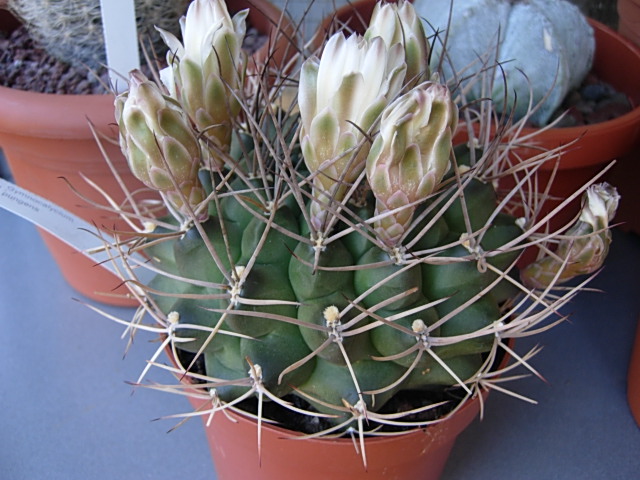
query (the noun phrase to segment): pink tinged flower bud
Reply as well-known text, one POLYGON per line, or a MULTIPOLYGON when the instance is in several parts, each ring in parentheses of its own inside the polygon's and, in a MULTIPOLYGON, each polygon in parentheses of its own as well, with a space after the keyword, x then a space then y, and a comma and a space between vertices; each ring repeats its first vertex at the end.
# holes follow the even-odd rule
POLYGON ((383 109, 400 92, 405 72, 404 55, 400 44, 388 49, 381 37, 368 41, 356 35, 347 38, 340 32, 330 38, 324 48, 321 59, 311 58, 305 61, 302 67, 298 97, 298 102, 302 126, 300 136, 303 157, 308 168, 314 175, 314 196, 316 200, 311 207, 312 219, 317 229, 322 224, 329 195, 341 203, 349 186, 362 172, 368 149, 363 132, 368 132, 374 125, 383 109))
POLYGON ((604 183, 590 186, 583 196, 583 206, 578 221, 566 232, 553 255, 544 256, 524 268, 520 273, 521 281, 527 286, 533 288, 545 288, 553 283, 560 284, 580 275, 591 274, 601 268, 607 255, 612 238, 609 226, 615 215, 620 197, 615 188, 608 184, 604 183))
POLYGON ((406 207, 387 218, 381 218, 374 226, 381 232, 386 230, 386 225, 394 225, 394 233, 389 232, 383 240, 390 246, 394 246, 405 231, 398 232, 397 226, 408 227, 417 204, 427 198, 438 186, 449 167, 449 158, 452 146, 452 133, 457 126, 458 110, 451 98, 449 90, 443 85, 426 81, 400 97, 386 108, 382 114, 380 122, 380 131, 375 139, 368 156, 366 166, 368 179, 377 202, 377 215, 382 214, 399 207, 406 207), (403 199, 404 205, 398 202, 399 197, 403 199))
POLYGON ((382 38, 389 47, 397 43, 401 44, 404 49, 407 68, 405 80, 408 85, 412 87, 428 79, 430 75, 428 63, 430 52, 429 44, 422 23, 411 2, 401 0, 396 3, 386 3, 378 2, 374 8, 369 26, 365 34, 365 38, 370 39, 378 36, 382 38))
MULTIPOLYGON (((179 190, 173 190, 167 191, 165 196, 172 206, 181 212, 186 213, 190 208, 193 210, 205 200, 207 196, 205 191, 200 184, 189 183, 181 184, 179 190), (188 208, 185 204, 183 198, 187 200, 188 208)), ((197 218, 200 220, 204 220, 208 217, 203 213, 197 218)))
POLYGON ((375 223, 374 229, 378 238, 379 238, 387 245, 391 247, 395 246, 399 243, 410 224, 412 219, 415 207, 407 205, 411 202, 403 191, 398 191, 385 200, 376 200, 376 215, 381 218, 375 223))
POLYGON ((191 128, 188 117, 177 103, 169 97, 164 96, 156 84, 149 80, 140 71, 133 71, 130 76, 130 90, 116 98, 116 118, 120 132, 120 145, 134 175, 149 187, 156 190, 173 199, 171 204, 186 215, 188 211, 183 200, 177 200, 179 190, 186 197, 191 208, 195 208, 204 198, 204 191, 198 192, 202 188, 198 179, 201 155, 199 142, 191 128))

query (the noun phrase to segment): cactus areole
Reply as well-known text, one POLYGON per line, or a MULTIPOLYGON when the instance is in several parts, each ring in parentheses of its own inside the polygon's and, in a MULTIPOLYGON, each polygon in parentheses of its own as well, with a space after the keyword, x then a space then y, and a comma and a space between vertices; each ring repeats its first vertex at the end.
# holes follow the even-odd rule
MULTIPOLYGON (((206 401, 200 413, 208 415, 221 410, 245 408, 258 417, 283 418, 282 411, 310 419, 301 429, 319 436, 356 431, 361 436, 423 427, 495 384, 494 360, 506 351, 509 338, 531 334, 557 321, 557 311, 579 288, 554 289, 575 274, 591 273, 601 266, 610 240, 607 228, 618 202, 614 188, 599 186, 585 197, 585 212, 569 235, 537 235, 535 209, 529 208, 528 189, 521 183, 508 193, 495 190, 499 154, 496 144, 451 146, 460 113, 447 87, 416 58, 415 52, 428 52, 427 38, 408 1, 376 6, 368 35, 337 33, 328 40, 323 51, 304 60, 295 82, 289 76, 272 85, 259 76, 247 76, 241 55, 225 64, 210 59, 230 58, 223 42, 201 42, 197 58, 185 54, 177 40, 172 75, 160 75, 167 84, 161 86, 134 71, 130 90, 115 101, 121 144, 135 174, 149 187, 161 193, 170 216, 153 218, 155 205, 138 205, 128 216, 132 224, 144 219, 130 250, 148 254, 149 265, 134 265, 124 274, 144 313, 154 318, 155 326, 139 324, 140 314, 130 326, 162 333, 160 349, 169 348, 176 358, 176 367, 165 366, 154 357, 144 370, 139 382, 153 369, 165 368, 192 382, 206 401), (540 261, 520 275, 517 261, 526 245, 544 245, 540 261), (146 267, 157 275, 148 283, 140 282, 137 272, 146 267), (550 241, 561 244, 560 255, 551 255, 550 241), (210 69, 208 87, 202 83, 202 69, 210 69), (218 127, 232 134, 216 135, 218 127), (215 115, 219 122, 205 125, 215 115)), ((199 29, 199 15, 231 37, 243 34, 244 12, 231 19, 220 0, 195 0, 182 27, 199 29)), ((514 359, 526 367, 532 352, 514 359)), ((203 28, 201 34, 216 38, 217 33, 203 28)), ((126 258, 129 250, 119 246, 118 253, 126 258)))

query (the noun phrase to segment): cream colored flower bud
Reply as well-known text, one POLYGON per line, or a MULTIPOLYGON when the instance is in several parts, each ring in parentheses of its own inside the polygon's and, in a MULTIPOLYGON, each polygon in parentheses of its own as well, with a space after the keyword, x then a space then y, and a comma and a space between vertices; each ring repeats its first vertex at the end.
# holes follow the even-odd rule
POLYGON ((245 22, 248 11, 244 10, 231 17, 223 0, 194 0, 189 7, 186 16, 181 19, 183 44, 171 33, 159 30, 169 49, 167 56, 168 67, 161 72, 161 77, 172 96, 180 102, 196 127, 201 132, 221 150, 226 151, 230 146, 233 119, 237 116, 240 110, 240 105, 234 93, 239 91, 242 85, 246 60, 241 46, 246 32, 245 22))
POLYGON ((130 75, 129 91, 116 97, 116 120, 119 126, 121 148, 134 175, 149 187, 173 198, 172 204, 180 211, 187 214, 183 200, 177 201, 179 191, 183 192, 193 209, 205 198, 200 194, 196 194, 194 190, 201 188, 198 178, 201 157, 200 146, 186 114, 174 100, 163 95, 158 86, 138 71, 133 71, 130 75))
POLYGON ((580 221, 587 223, 595 230, 607 228, 609 224, 615 215, 619 203, 620 197, 615 188, 607 183, 593 185, 587 189, 582 210, 580 216, 580 221))
POLYGON ((369 26, 365 34, 365 38, 371 39, 377 36, 381 37, 389 47, 397 43, 401 44, 404 49, 407 68, 405 80, 408 85, 412 87, 428 79, 430 75, 428 63, 430 51, 429 44, 422 23, 411 2, 401 0, 396 3, 387 3, 377 2, 374 8, 369 26))
POLYGON ((458 119, 458 111, 446 86, 430 82, 425 82, 399 98, 387 107, 382 114, 380 122, 380 130, 369 153, 366 166, 369 183, 377 201, 377 213, 382 214, 394 209, 403 209, 376 222, 376 228, 388 245, 393 246, 400 240, 411 220, 416 203, 428 197, 436 188, 441 181, 449 166, 449 157, 452 146, 452 135, 456 128, 458 119))
POLYGON ((590 186, 583 196, 583 206, 578 221, 565 233, 553 255, 544 256, 526 267, 520 273, 521 281, 526 285, 533 288, 544 288, 553 283, 560 284, 580 275, 590 274, 601 268, 607 255, 612 238, 609 227, 617 209, 620 197, 615 188, 608 184, 604 183, 590 186))
POLYGON ((340 32, 329 39, 319 60, 315 58, 308 59, 302 66, 298 99, 302 126, 300 136, 302 150, 305 162, 310 171, 317 174, 314 178, 314 195, 317 201, 311 207, 314 226, 319 229, 324 217, 323 204, 327 204, 327 196, 333 196, 337 201, 341 201, 349 183, 354 181, 363 170, 368 147, 364 140, 364 133, 372 128, 383 109, 400 91, 406 68, 403 51, 399 44, 389 48, 381 38, 375 38, 370 41, 356 35, 347 38, 340 32))

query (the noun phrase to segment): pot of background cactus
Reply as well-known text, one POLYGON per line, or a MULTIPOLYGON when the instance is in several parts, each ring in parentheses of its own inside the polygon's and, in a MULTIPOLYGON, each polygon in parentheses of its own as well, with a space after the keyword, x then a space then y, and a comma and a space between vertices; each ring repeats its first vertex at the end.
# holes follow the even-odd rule
MULTIPOLYGON (((56 203, 99 226, 124 226, 115 215, 82 201, 78 193, 92 202, 103 204, 104 196, 88 185, 85 177, 97 183, 118 206, 127 199, 119 181, 123 181, 128 192, 137 192, 144 186, 130 174, 127 164, 117 145, 117 131, 114 127, 113 106, 114 96, 105 89, 103 94, 55 94, 31 92, 0 86, 0 144, 16 183, 56 203), (89 122, 102 139, 100 148, 89 122), (118 172, 118 182, 113 175, 112 168, 118 172), (111 161, 110 166, 104 159, 105 154, 111 161)), ((23 19, 34 37, 54 55, 69 63, 78 62, 96 68, 104 63, 104 44, 101 25, 99 0, 86 2, 78 9, 78 2, 60 0, 48 2, 46 6, 29 0, 10 0, 7 6, 23 19)), ((116 305, 135 305, 126 289, 119 287, 119 279, 103 269, 95 268, 94 263, 51 235, 42 231, 42 236, 69 284, 87 297, 116 305)), ((154 25, 179 32, 178 19, 186 10, 186 2, 165 2, 137 0, 136 4, 139 32, 154 31, 154 25)), ((291 26, 276 7, 263 0, 238 0, 230 2, 233 13, 254 5, 250 18, 251 25, 263 34, 271 34, 272 40, 280 25, 291 35, 291 26)), ((288 35, 278 35, 279 44, 266 45, 252 57, 257 64, 263 63, 271 51, 275 51, 281 65, 290 55, 288 35)), ((87 78, 93 78, 87 69, 87 78)))
MULTIPOLYGON (((516 167, 520 159, 535 157, 542 149, 551 150, 563 146, 570 146, 541 167, 539 191, 545 193, 550 177, 555 178, 547 193, 558 200, 548 202, 547 211, 556 206, 613 160, 621 158, 633 148, 640 131, 640 94, 635 79, 640 77, 640 50, 616 32, 598 21, 585 18, 577 6, 565 0, 456 0, 450 13, 450 0, 415 0, 414 5, 425 21, 425 27, 430 36, 440 31, 439 38, 434 41, 433 67, 441 62, 444 76, 454 85, 466 76, 471 76, 472 81, 462 80, 467 101, 489 96, 493 98, 495 108, 514 122, 510 130, 517 130, 520 141, 526 141, 526 148, 514 149, 508 164, 516 167), (473 80, 483 68, 491 73, 480 82, 473 80), (568 114, 564 119, 557 119, 557 113, 566 109, 568 114), (440 54, 446 41, 446 58, 440 54), (535 111, 522 119, 533 105, 535 111), (609 85, 594 84, 594 78, 609 85), (612 86, 618 95, 608 94, 612 86), (467 47, 471 41, 475 46, 474 50, 467 47)), ((565 209, 565 214, 556 217, 555 227, 570 221, 580 208, 577 198, 571 208, 565 209)))
MULTIPOLYGON (((489 390, 510 391, 503 383, 529 368, 537 349, 520 355, 511 348, 512 339, 546 330, 563 319, 557 311, 580 291, 603 262, 611 239, 609 227, 619 195, 609 185, 586 185, 582 215, 570 229, 544 233, 538 210, 529 207, 535 196, 523 181, 508 192, 496 192, 493 179, 514 174, 495 170, 501 153, 492 142, 453 146, 459 108, 446 85, 429 75, 427 38, 412 5, 406 2, 378 6, 364 35, 332 34, 319 55, 304 58, 299 69, 274 80, 247 69, 236 54, 242 31, 223 39, 202 36, 200 22, 217 14, 224 25, 231 21, 217 0, 195 0, 199 7, 187 13, 184 45, 169 33, 163 36, 173 52, 170 67, 160 72, 161 85, 137 71, 130 75, 129 90, 116 98, 116 114, 122 150, 135 176, 161 196, 169 214, 162 218, 146 214, 144 203, 122 207, 119 212, 136 228, 121 239, 118 231, 104 247, 123 261, 118 272, 140 305, 133 319, 108 317, 125 325, 130 335, 148 332, 159 337, 158 349, 143 369, 136 385, 188 396, 195 410, 172 418, 203 418, 219 478, 293 478, 326 479, 438 478, 456 436, 477 414, 489 390), (198 64, 189 61, 193 48, 213 50, 217 61, 198 64), (524 268, 516 266, 523 250, 534 246, 541 254, 524 268), (155 370, 175 374, 176 384, 148 382, 155 370), (583 274, 587 279, 566 286, 564 282, 583 274), (209 78, 212 88, 202 90, 200 78, 209 78), (159 360, 165 351, 171 361, 159 360)), ((523 161, 523 167, 534 181, 540 163, 523 161)))
MULTIPOLYGON (((546 198, 543 212, 549 213, 565 199, 573 196, 573 203, 553 218, 551 227, 556 228, 571 222, 579 208, 579 195, 573 195, 580 187, 613 160, 619 159, 630 152, 640 136, 640 95, 634 80, 640 75, 640 50, 613 30, 597 21, 585 18, 578 8, 568 1, 542 0, 456 0, 450 12, 451 0, 414 0, 414 4, 422 19, 434 48, 430 67, 439 71, 453 86, 463 81, 468 110, 478 115, 472 103, 474 99, 493 97, 493 108, 506 115, 504 141, 509 142, 515 131, 521 148, 508 147, 512 155, 505 157, 505 168, 516 168, 520 160, 536 157, 540 152, 562 148, 541 167, 536 188, 546 198), (602 81, 615 89, 618 95, 610 96, 608 86, 587 87, 594 97, 577 105, 570 105, 566 94, 572 95, 587 75, 602 81), (555 117, 564 108, 571 109, 562 127, 555 117), (569 119, 583 116, 588 123, 571 126, 569 119), (597 104, 601 105, 597 111, 590 110, 597 104), (468 49, 469 43, 477 47, 468 49)), ((322 22, 317 37, 340 26, 363 33, 376 0, 361 0, 342 7, 322 22)), ((467 138, 467 122, 460 124, 457 140, 467 138)), ((495 135, 494 131, 481 133, 477 122, 473 127, 477 135, 495 135)))
MULTIPOLYGON (((125 195, 111 173, 111 168, 105 161, 89 124, 91 122, 99 134, 109 139, 114 139, 113 118, 113 96, 107 93, 87 95, 41 93, 0 86, 0 144, 16 183, 60 205, 97 225, 112 224, 117 219, 101 210, 82 205, 79 197, 60 177, 67 179, 81 194, 94 201, 102 203, 105 199, 82 180, 83 175, 99 183, 116 202, 123 202, 125 195)), ((39 2, 24 0, 10 0, 6 6, 29 27, 33 38, 39 40, 43 46, 51 47, 54 56, 69 64, 85 63, 95 69, 104 59, 104 46, 101 29, 99 1, 85 2, 80 9, 78 2, 54 1, 44 6, 39 2)), ((67 281, 77 290, 90 298, 120 305, 133 305, 132 299, 126 298, 126 289, 113 290, 121 283, 116 277, 101 269, 96 269, 93 263, 51 235, 42 231, 42 236, 67 281), (102 295, 95 292, 105 292, 113 295, 102 295)), ((140 28, 147 29, 155 24, 174 25, 182 12, 181 8, 152 2, 137 2, 141 13, 140 28)), ((138 190, 143 185, 129 174, 125 160, 112 140, 101 142, 106 154, 113 159, 112 166, 130 191, 138 190)), ((87 65, 85 77, 93 78, 87 65)))

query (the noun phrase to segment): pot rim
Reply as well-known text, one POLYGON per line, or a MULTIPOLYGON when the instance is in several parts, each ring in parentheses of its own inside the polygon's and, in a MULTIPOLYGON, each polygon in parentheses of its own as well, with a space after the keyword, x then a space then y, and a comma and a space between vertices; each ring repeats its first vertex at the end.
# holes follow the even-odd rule
MULTIPOLYGON (((479 410, 479 398, 482 397, 482 402, 487 399, 489 392, 484 390, 481 394, 477 393, 465 400, 463 404, 459 404, 454 410, 430 423, 422 427, 416 427, 404 432, 394 432, 390 435, 378 436, 372 435, 365 433, 364 438, 367 444, 375 443, 377 445, 382 445, 396 441, 400 437, 409 439, 414 436, 425 435, 431 429, 441 428, 453 417, 464 415, 470 415, 475 416, 479 410)), ((304 433, 282 427, 277 424, 262 422, 260 428, 268 430, 275 434, 279 434, 280 439, 285 440, 310 442, 316 444, 353 445, 354 440, 350 437, 320 437, 306 438, 304 433)), ((234 420, 253 427, 257 427, 257 420, 240 410, 234 409, 227 409, 226 411, 234 420)), ((225 415, 222 411, 215 413, 225 415)))
MULTIPOLYGON (((423 435, 430 430, 443 428, 452 417, 469 416, 473 419, 478 413, 483 402, 487 401, 490 391, 486 388, 481 391, 476 390, 472 396, 465 396, 463 400, 455 406, 453 410, 421 427, 416 427, 396 434, 379 436, 365 434, 365 440, 368 444, 372 442, 379 446, 389 442, 397 441, 398 437, 409 438, 419 435, 423 435)), ((325 445, 330 444, 336 445, 353 444, 353 439, 349 437, 323 437, 305 438, 305 433, 285 428, 275 423, 261 422, 261 428, 267 430, 285 440, 311 442, 325 445)), ((224 411, 217 411, 215 415, 223 415, 228 414, 246 426, 257 427, 257 421, 252 415, 237 408, 228 408, 224 411)), ((201 392, 197 392, 195 388, 187 387, 184 391, 195 412, 203 405, 210 403, 201 392)), ((495 367, 495 372, 504 369, 512 358, 508 350, 502 347, 501 351, 502 357, 495 367)), ((179 368, 169 344, 164 350, 172 366, 179 368)), ((513 349, 515 342, 512 337, 505 340, 509 349, 513 349)), ((188 377, 176 375, 181 383, 185 383, 188 377)), ((201 418, 206 421, 204 413, 201 418)))

